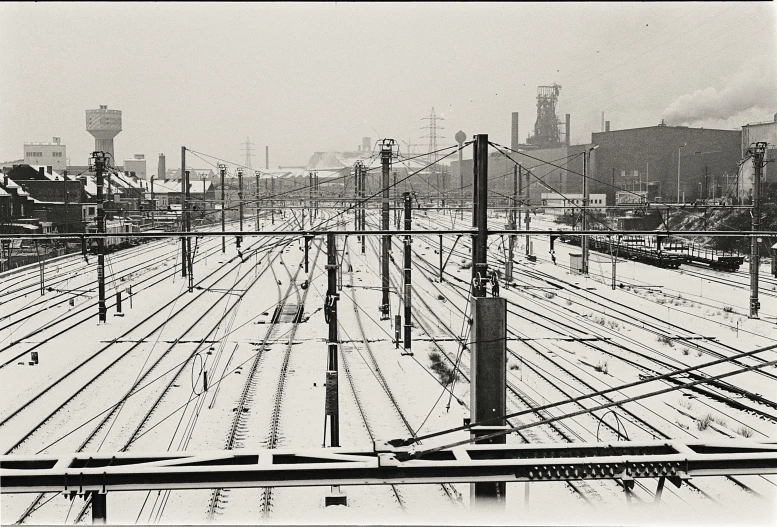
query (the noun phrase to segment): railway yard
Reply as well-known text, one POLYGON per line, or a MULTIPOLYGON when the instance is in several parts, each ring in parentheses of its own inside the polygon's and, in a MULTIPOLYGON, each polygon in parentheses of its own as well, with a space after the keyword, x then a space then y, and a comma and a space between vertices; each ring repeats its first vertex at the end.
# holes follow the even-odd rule
MULTIPOLYGON (((41 296, 38 265, 3 274, 0 285, 0 378, 4 394, 0 408, 0 446, 5 456, 259 449, 316 449, 327 445, 327 237, 311 237, 306 265, 303 237, 267 233, 294 229, 299 215, 289 208, 271 224, 267 212, 246 221, 243 230, 264 232, 262 237, 245 236, 239 250, 233 237, 205 236, 192 240, 193 291, 181 276, 178 238, 155 239, 106 255, 107 323, 98 324, 95 256, 70 255, 45 266, 46 293, 41 296)), ((501 280, 500 297, 506 299, 506 409, 513 432, 507 435, 507 444, 616 443, 620 441, 718 441, 769 442, 777 432, 775 388, 777 352, 743 353, 773 344, 777 314, 777 280, 762 270, 760 319, 748 318, 747 273, 687 264, 670 269, 619 256, 614 290, 610 254, 592 252, 588 276, 574 273, 568 264, 577 246, 556 240, 551 261, 549 236, 532 235, 532 258, 526 258, 524 236, 517 236, 512 281, 501 280)), ((391 236, 390 316, 381 321, 380 236, 337 235, 353 226, 351 215, 322 210, 310 228, 335 232, 339 254, 338 349, 339 444, 344 447, 370 451, 376 441, 420 437, 417 448, 429 448, 469 439, 466 429, 426 439, 424 434, 460 427, 470 416, 471 245, 468 236, 415 234, 412 245, 412 354, 395 343, 394 313, 401 313, 403 237, 391 236), (440 281, 440 249, 448 258, 440 281)), ((323 507, 329 486, 151 490, 107 493, 110 523, 210 523, 359 522, 372 516, 385 522, 472 523, 470 485, 465 483, 343 485, 348 507, 323 507)), ((585 524, 595 513, 598 522, 617 524, 650 520, 767 524, 773 519, 777 480, 767 474, 691 478, 656 495, 658 478, 639 479, 628 493, 619 479, 508 483, 504 516, 585 524)), ((80 523, 89 521, 93 494, 69 496, 60 492, 3 494, 2 523, 80 523)), ((413 209, 414 230, 470 229, 472 214, 455 210, 413 209)), ((508 235, 489 236, 488 267, 503 277, 508 235)), ((379 209, 366 209, 366 229, 380 230, 379 209)), ((505 213, 491 211, 488 229, 503 228, 505 213)), ((553 229, 551 218, 537 214, 532 228, 553 229)))
POLYGON ((777 27, 775 2, 700 3, 412 2, 165 3, 5 2, 0 6, 0 123, 0 525, 354 525, 777 526, 777 27))

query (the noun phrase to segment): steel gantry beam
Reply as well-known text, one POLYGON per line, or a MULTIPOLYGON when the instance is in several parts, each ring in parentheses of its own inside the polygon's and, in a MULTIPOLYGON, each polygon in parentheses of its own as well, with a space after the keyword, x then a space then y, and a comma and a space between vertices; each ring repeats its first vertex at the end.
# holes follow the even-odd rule
POLYGON ((61 455, 0 455, 0 493, 58 492, 71 493, 189 489, 355 485, 496 482, 539 482, 605 479, 624 481, 628 487, 637 478, 666 478, 678 485, 687 478, 711 476, 777 474, 777 444, 735 440, 714 442, 657 441, 617 443, 468 445, 435 452, 427 457, 402 461, 411 450, 377 442, 373 451, 358 451, 346 448, 251 450, 202 452, 120 453, 84 453, 61 455))
MULTIPOLYGON (((552 229, 487 229, 487 235, 576 235, 600 235, 604 234, 615 235, 693 237, 697 236, 718 237, 777 237, 777 231, 706 231, 700 230, 672 231, 624 230, 613 229, 606 231, 597 230, 579 231, 552 229)), ((130 235, 135 238, 173 238, 192 237, 205 238, 209 237, 262 236, 302 236, 307 235, 318 236, 325 235, 330 231, 323 229, 308 229, 306 230, 220 231, 170 232, 159 233, 149 232, 134 232, 130 235)), ((112 233, 50 233, 42 234, 2 233, 0 239, 22 239, 26 240, 47 239, 96 239, 116 236, 112 233)), ((413 235, 474 235, 478 233, 476 228, 468 229, 413 229, 413 235)), ((374 230, 343 229, 337 231, 337 235, 364 235, 369 236, 404 235, 405 231, 400 229, 374 230)))

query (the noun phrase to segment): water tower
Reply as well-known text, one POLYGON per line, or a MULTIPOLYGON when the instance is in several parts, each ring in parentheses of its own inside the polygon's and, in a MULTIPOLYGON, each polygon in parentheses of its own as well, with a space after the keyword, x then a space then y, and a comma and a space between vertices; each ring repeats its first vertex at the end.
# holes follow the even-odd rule
POLYGON ((120 133, 122 129, 122 114, 120 110, 108 110, 107 105, 100 105, 100 109, 86 110, 86 129, 95 139, 95 151, 104 151, 109 157, 109 163, 116 167, 113 142, 114 137, 120 133))

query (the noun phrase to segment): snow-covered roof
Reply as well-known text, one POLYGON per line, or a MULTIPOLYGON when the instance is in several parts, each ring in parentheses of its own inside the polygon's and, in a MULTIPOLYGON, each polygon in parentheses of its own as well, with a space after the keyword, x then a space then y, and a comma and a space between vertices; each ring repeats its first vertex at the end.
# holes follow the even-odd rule
POLYGON ((142 188, 142 185, 138 182, 134 181, 131 176, 128 176, 121 172, 117 172, 112 175, 111 180, 112 184, 114 182, 119 183, 126 188, 142 188))
POLYGON ((50 180, 56 181, 57 180, 63 180, 63 176, 54 170, 50 174, 48 171, 48 165, 34 165, 30 164, 29 166, 35 170, 40 173, 42 167, 44 176, 50 180))

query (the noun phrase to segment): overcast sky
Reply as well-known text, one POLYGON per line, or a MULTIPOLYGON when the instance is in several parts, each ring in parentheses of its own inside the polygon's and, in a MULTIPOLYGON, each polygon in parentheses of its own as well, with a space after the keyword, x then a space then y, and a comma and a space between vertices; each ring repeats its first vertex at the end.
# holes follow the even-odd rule
MULTIPOLYGON (((363 136, 395 138, 406 151, 405 142, 429 145, 423 125, 432 108, 445 118, 438 145, 453 145, 455 132, 488 133, 491 140, 509 146, 511 112, 519 111, 522 140, 534 128, 537 85, 561 84, 558 114, 571 113, 573 143, 590 142, 591 132, 600 131, 602 110, 614 129, 650 126, 661 122, 733 129, 750 122, 771 120, 777 109, 777 10, 774 3, 430 3, 256 3, 152 3, 11 3, 0 3, 0 161, 22 158, 23 143, 63 137, 71 164, 85 164, 95 144, 85 129, 85 110, 105 105, 123 111, 123 130, 114 141, 118 161, 142 152, 149 160, 149 174, 155 174, 157 154, 166 153, 169 167, 179 167, 181 145, 242 164, 245 158, 241 143, 250 137, 256 148, 253 167, 264 167, 264 145, 270 145, 270 165, 305 165, 314 151, 355 150, 363 136)), ((195 157, 192 166, 209 166, 195 157)))

